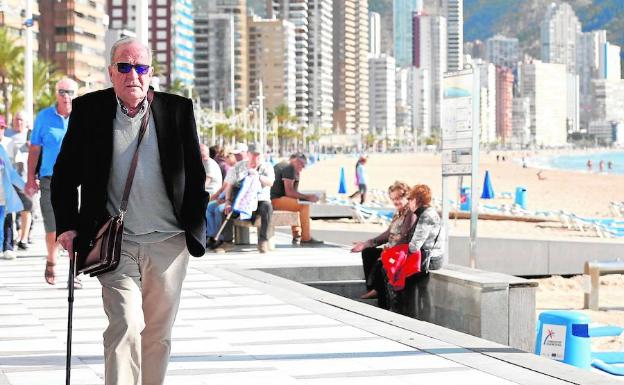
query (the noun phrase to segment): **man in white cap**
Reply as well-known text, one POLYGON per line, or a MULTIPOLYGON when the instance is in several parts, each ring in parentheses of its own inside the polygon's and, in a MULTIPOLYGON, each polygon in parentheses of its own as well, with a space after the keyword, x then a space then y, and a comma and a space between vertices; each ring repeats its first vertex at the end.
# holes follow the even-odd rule
POLYGON ((263 161, 261 146, 259 143, 251 143, 248 148, 248 160, 243 160, 237 163, 229 173, 226 179, 227 187, 225 191, 225 199, 226 205, 224 211, 226 215, 232 210, 232 206, 236 197, 235 192, 239 190, 245 177, 257 175, 260 183, 260 189, 257 193, 257 209, 253 212, 253 217, 259 216, 261 220, 261 226, 258 233, 258 251, 265 254, 268 250, 268 230, 273 210, 270 198, 270 191, 275 179, 274 171, 271 164, 263 161))

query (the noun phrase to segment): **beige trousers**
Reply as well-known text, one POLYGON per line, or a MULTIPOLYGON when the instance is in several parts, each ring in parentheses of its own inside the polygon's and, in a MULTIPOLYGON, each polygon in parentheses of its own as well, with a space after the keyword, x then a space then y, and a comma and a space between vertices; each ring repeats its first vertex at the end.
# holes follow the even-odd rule
POLYGON ((181 290, 189 259, 184 232, 162 242, 141 244, 129 241, 123 241, 121 259, 118 267, 115 271, 103 274, 98 277, 102 286, 102 294, 104 309, 110 323, 104 333, 105 385, 162 385, 166 374, 169 358, 171 342, 171 332, 179 306, 181 290))
POLYGON ((274 210, 282 210, 286 211, 299 212, 301 227, 293 225, 291 229, 293 238, 300 237, 302 241, 309 241, 311 238, 310 213, 310 204, 300 204, 298 199, 284 196, 279 198, 273 199, 271 201, 274 210))

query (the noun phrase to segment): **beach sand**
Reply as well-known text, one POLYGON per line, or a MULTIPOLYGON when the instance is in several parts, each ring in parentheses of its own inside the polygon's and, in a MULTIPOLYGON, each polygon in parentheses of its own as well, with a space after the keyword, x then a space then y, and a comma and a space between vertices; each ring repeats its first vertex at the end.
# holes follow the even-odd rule
MULTIPOLYGON (((511 192, 512 198, 481 201, 493 205, 512 205, 515 188, 521 185, 527 189, 527 203, 529 211, 554 211, 565 210, 583 217, 611 217, 609 202, 624 200, 624 175, 610 175, 594 173, 551 170, 543 170, 544 180, 539 180, 536 174, 539 170, 534 168, 523 168, 521 158, 526 153, 512 153, 492 152, 488 154, 482 154, 480 159, 478 187, 482 189, 485 170, 489 170, 493 188, 497 195, 502 192, 511 192), (506 162, 496 161, 496 154, 505 154, 506 162)), ((549 278, 537 279, 540 285, 537 292, 537 314, 544 310, 551 309, 579 310, 589 315, 593 322, 624 326, 624 276, 620 275, 601 276, 600 311, 581 310, 583 306, 583 293, 580 276, 568 278, 554 276, 549 278)), ((430 186, 435 197, 441 198, 441 175, 440 156, 431 154, 371 154, 366 165, 369 188, 386 191, 388 186, 396 180, 403 180, 409 184, 424 183, 430 186)), ((537 239, 581 239, 605 242, 624 242, 624 239, 599 239, 595 233, 583 233, 565 228, 558 222, 529 223, 512 221, 478 221, 478 236, 499 237, 517 237, 537 239)), ((355 192, 354 175, 355 156, 338 156, 332 159, 324 160, 305 169, 301 175, 300 190, 324 190, 328 196, 338 196, 340 168, 344 166, 348 194, 355 192)), ((334 221, 313 221, 312 228, 337 229, 357 229, 382 232, 386 227, 378 224, 357 224, 350 220, 334 221)), ((593 349, 614 350, 624 350, 624 337, 593 339, 593 349)), ((469 235, 469 220, 450 220, 451 234, 469 235)), ((449 189, 453 190, 451 199, 458 200, 458 177, 449 180, 449 189)), ((469 186, 470 178, 464 176, 464 186, 469 186)))

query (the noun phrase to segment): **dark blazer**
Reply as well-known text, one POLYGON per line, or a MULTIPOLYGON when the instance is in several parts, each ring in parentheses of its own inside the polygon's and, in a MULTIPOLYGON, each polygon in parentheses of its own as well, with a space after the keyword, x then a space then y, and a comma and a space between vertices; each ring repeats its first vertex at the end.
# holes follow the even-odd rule
MULTIPOLYGON (((73 100, 68 129, 55 165, 51 185, 51 198, 56 220, 57 235, 69 230, 76 230, 78 234, 78 251, 84 251, 100 225, 108 214, 106 210, 108 181, 111 167, 113 142, 113 123, 116 115, 117 103, 113 88, 85 94, 73 100), (77 189, 80 185, 80 207, 77 189)), ((191 100, 175 95, 156 92, 151 107, 151 112, 155 123, 162 173, 168 197, 172 204, 176 218, 185 232, 187 247, 192 256, 202 256, 205 252, 205 213, 208 197, 204 189, 205 173, 201 158, 191 100)))

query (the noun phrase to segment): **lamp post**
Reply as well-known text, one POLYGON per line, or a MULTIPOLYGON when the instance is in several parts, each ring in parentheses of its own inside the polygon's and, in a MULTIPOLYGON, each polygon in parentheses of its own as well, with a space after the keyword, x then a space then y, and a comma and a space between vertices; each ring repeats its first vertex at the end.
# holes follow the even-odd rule
POLYGON ((26 9, 25 20, 23 24, 25 29, 25 39, 26 45, 24 59, 24 86, 26 122, 32 126, 33 120, 33 54, 33 34, 31 29, 33 25, 32 4, 33 0, 26 0, 26 9))

